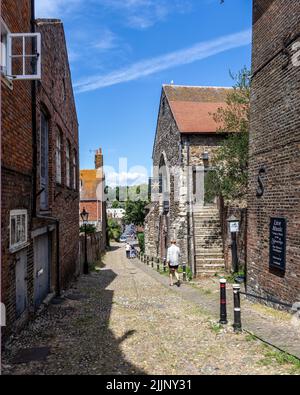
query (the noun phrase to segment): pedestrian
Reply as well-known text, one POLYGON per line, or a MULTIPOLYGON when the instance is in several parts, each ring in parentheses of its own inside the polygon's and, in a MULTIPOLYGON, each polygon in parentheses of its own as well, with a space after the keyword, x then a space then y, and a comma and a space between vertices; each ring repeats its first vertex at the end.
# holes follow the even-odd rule
POLYGON ((131 245, 130 256, 130 258, 135 258, 136 257, 136 253, 134 245, 131 245))
POLYGON ((126 258, 129 259, 130 257, 131 246, 127 241, 126 245, 125 249, 126 247, 126 258))
POLYGON ((179 288, 180 284, 180 280, 178 271, 180 254, 181 255, 179 247, 176 244, 176 240, 171 240, 171 245, 168 249, 167 254, 167 262, 169 267, 170 285, 171 286, 173 286, 173 276, 174 274, 177 280, 176 284, 179 288))

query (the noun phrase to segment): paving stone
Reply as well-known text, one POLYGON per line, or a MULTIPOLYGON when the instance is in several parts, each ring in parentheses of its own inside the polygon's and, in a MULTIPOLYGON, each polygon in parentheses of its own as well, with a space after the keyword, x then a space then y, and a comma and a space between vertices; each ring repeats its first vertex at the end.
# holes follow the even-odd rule
MULTIPOLYGON (((67 299, 62 305, 50 305, 26 328, 19 334, 11 338, 6 345, 3 355, 2 374, 11 375, 62 375, 81 374, 100 375, 108 374, 121 375, 155 374, 160 375, 208 374, 212 375, 237 374, 291 374, 291 364, 268 363, 264 364, 266 350, 259 341, 249 341, 244 333, 236 335, 230 327, 220 328, 214 316, 197 303, 185 299, 182 295, 182 289, 166 287, 161 279, 166 280, 166 276, 160 276, 151 268, 151 273, 157 274, 157 278, 142 270, 141 264, 135 263, 134 275, 129 273, 133 263, 128 264, 123 249, 115 249, 105 255, 105 267, 99 272, 81 277, 76 284, 76 293, 73 289, 69 294, 77 294, 87 296, 78 300, 67 299), (42 360, 30 360, 21 364, 12 364, 21 348, 47 347, 51 350, 50 354, 42 360)), ((293 374, 300 372, 294 370, 293 374)))

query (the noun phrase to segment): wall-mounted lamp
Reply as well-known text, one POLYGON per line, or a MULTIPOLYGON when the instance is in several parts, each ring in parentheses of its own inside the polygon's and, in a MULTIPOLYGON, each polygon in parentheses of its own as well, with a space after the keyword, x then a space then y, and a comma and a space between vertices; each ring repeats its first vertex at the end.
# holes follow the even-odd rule
POLYGON ((208 161, 209 159, 209 153, 206 151, 205 150, 202 154, 202 157, 203 161, 208 161))

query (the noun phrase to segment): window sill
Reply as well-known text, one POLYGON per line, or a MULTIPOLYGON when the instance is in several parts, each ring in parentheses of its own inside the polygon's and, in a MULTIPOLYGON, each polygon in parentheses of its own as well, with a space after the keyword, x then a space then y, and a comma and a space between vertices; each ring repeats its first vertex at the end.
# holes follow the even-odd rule
POLYGON ((1 82, 5 83, 3 84, 6 85, 12 92, 13 90, 13 81, 8 78, 3 74, 1 72, 1 82))
POLYGON ((10 247, 9 250, 10 253, 13 254, 28 247, 30 244, 31 243, 27 241, 23 243, 22 244, 10 247))

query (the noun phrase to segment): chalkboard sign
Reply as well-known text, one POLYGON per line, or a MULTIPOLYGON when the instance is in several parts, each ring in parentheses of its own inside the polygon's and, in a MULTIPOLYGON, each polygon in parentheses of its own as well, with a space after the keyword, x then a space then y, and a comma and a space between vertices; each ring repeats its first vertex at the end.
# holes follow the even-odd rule
POLYGON ((270 227, 270 259, 269 263, 271 268, 276 268, 280 270, 285 271, 286 263, 286 219, 282 218, 271 218, 270 227))

